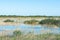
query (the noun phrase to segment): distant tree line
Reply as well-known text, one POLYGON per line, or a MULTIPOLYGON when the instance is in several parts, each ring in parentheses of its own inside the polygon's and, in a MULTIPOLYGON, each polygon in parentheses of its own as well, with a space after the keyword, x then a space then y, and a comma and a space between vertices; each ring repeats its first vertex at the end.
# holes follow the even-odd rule
POLYGON ((59 17, 60 19, 60 16, 48 16, 42 15, 44 16, 38 15, 33 16, 35 15, 32 16, 30 15, 31 16, 27 16, 15 15, 0 15, 0 17, 49 17, 47 18, 54 17, 52 18, 57 17, 59 17))

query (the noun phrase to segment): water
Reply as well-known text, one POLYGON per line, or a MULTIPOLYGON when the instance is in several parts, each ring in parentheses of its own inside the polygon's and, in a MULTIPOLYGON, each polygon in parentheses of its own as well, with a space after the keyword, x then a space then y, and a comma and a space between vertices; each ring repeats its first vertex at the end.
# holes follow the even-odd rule
POLYGON ((31 33, 38 34, 48 33, 52 33, 59 34, 60 32, 60 28, 51 28, 45 27, 41 25, 29 25, 21 24, 17 26, 10 25, 6 26, 8 25, 4 26, 0 26, 0 32, 4 31, 5 30, 11 30, 13 33, 13 30, 19 30, 25 34, 26 33, 33 32, 31 33))

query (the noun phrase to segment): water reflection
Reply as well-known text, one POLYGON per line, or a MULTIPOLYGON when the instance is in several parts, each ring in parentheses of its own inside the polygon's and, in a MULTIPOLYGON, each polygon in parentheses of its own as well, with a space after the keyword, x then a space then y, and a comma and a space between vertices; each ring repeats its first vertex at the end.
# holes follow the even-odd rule
POLYGON ((35 26, 22 24, 18 26, 11 26, 13 25, 9 26, 0 26, 0 32, 2 32, 4 30, 12 30, 12 31, 17 29, 23 32, 24 33, 33 32, 34 34, 38 34, 49 33, 53 33, 57 34, 55 33, 59 34, 60 32, 60 28, 54 28, 50 27, 52 28, 41 26, 43 25, 35 25, 35 26))

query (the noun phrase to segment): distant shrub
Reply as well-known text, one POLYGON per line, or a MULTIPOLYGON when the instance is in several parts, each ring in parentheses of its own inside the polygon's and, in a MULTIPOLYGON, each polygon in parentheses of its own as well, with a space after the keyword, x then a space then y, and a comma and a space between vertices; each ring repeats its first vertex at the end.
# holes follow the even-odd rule
POLYGON ((8 20, 4 20, 4 22, 14 22, 14 20, 6 19, 8 20))
POLYGON ((28 20, 23 23, 27 24, 37 24, 38 21, 36 20, 28 20))

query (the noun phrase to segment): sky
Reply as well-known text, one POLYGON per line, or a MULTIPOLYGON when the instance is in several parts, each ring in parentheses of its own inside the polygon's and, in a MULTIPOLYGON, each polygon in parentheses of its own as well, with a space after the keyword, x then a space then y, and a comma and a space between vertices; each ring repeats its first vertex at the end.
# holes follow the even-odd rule
POLYGON ((0 0, 0 15, 17 15, 26 16, 35 15, 39 15, 52 16, 60 16, 60 0, 0 0))

